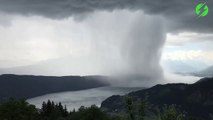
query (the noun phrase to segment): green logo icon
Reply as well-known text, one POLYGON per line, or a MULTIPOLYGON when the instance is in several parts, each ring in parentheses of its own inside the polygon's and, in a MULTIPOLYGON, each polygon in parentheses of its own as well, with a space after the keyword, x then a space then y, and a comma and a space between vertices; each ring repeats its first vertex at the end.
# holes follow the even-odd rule
POLYGON ((208 6, 206 5, 206 1, 205 3, 201 3, 196 6, 196 14, 200 17, 204 17, 208 14, 209 10, 208 6))

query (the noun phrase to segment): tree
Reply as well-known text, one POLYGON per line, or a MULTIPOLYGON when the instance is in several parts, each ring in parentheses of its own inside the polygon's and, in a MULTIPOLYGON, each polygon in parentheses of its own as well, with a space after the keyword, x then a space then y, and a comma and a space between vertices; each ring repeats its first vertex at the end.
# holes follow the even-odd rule
POLYGON ((210 120, 213 120, 213 114, 210 114, 210 120))
POLYGON ((70 114, 69 113, 67 109, 66 104, 63 110, 63 116, 66 117, 70 114))
POLYGON ((144 120, 145 116, 145 113, 148 106, 148 99, 147 101, 148 97, 146 96, 145 98, 140 101, 139 115, 139 118, 140 120, 144 120))
POLYGON ((119 115, 114 115, 112 116, 111 116, 110 120, 127 120, 123 117, 125 116, 119 115))
POLYGON ((126 100, 126 106, 127 104, 126 108, 127 106, 127 111, 129 115, 130 120, 135 120, 133 112, 134 112, 133 109, 133 101, 131 97, 127 97, 126 100))
POLYGON ((167 106, 166 104, 165 106, 162 113, 161 114, 161 120, 183 120, 183 114, 181 113, 177 110, 175 105, 167 106))
POLYGON ((87 107, 81 106, 77 112, 72 112, 70 118, 72 120, 109 120, 109 119, 106 113, 100 110, 101 109, 94 105, 90 106, 92 107, 87 107))
POLYGON ((12 99, 8 100, 8 101, 1 104, 0 105, 0 120, 35 120, 39 119, 38 116, 39 114, 37 110, 34 105, 30 105, 30 104, 25 101, 27 100, 19 100, 12 99))
POLYGON ((65 106, 64 108, 62 104, 60 103, 62 102, 56 103, 55 103, 52 101, 48 100, 47 103, 43 102, 41 110, 41 112, 40 112, 42 117, 45 119, 52 120, 58 120, 59 118, 61 119, 65 119, 63 118, 68 117, 69 114, 65 106))

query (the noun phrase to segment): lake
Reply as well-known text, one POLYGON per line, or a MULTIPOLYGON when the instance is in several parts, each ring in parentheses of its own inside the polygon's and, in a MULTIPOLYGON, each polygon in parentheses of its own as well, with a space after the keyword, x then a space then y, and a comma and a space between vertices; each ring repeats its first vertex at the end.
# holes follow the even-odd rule
POLYGON ((27 100, 29 103, 34 105, 38 108, 41 108, 43 101, 47 101, 49 100, 53 101, 57 103, 60 102, 64 105, 66 105, 67 109, 70 110, 77 109, 81 106, 89 107, 90 106, 96 104, 94 105, 100 106, 102 101, 109 97, 113 95, 123 95, 133 91, 136 91, 144 88, 136 87, 98 87, 100 88, 95 88, 91 89, 76 91, 70 91, 57 93, 49 94, 32 98, 27 100))

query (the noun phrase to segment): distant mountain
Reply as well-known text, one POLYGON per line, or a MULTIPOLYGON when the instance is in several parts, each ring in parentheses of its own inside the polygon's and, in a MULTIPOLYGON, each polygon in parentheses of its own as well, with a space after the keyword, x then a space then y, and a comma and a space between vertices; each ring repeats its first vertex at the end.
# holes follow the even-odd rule
POLYGON ((201 71, 190 73, 193 75, 200 77, 213 77, 213 66, 211 66, 201 71))
MULTIPOLYGON (((137 99, 142 99, 146 97, 144 96, 148 96, 148 100, 149 104, 151 104, 155 106, 159 106, 161 109, 165 104, 169 105, 174 104, 181 106, 181 110, 186 111, 188 115, 198 117, 205 118, 209 117, 210 112, 212 115, 213 111, 213 78, 205 78, 193 84, 175 84, 157 85, 151 88, 134 92, 132 92, 127 95, 126 96, 131 96, 137 99)), ((101 107, 104 111, 111 113, 119 113, 124 111, 125 109, 125 96, 124 96, 115 95, 113 96, 108 98, 104 101, 102 102, 101 107)))
POLYGON ((207 67, 208 67, 207 65, 201 62, 197 61, 192 61, 194 60, 189 61, 173 60, 164 60, 163 62, 162 60, 162 65, 165 69, 174 73, 188 73, 196 71, 199 71, 206 68, 207 67))
POLYGON ((98 61, 98 59, 94 58, 89 59, 87 56, 83 57, 74 57, 68 56, 66 57, 58 58, 54 59, 50 59, 42 61, 29 65, 19 66, 7 68, 0 68, 0 74, 12 74, 31 75, 37 75, 54 76, 58 76, 77 75, 93 75, 94 73, 99 74, 104 74, 99 72, 100 71, 102 71, 100 65, 98 61), (82 62, 79 62, 80 61, 82 62), (95 66, 97 67, 94 67, 95 66))
POLYGON ((106 82, 106 77, 100 76, 83 76, 85 77, 77 76, 65 76, 61 77, 49 76, 42 76, 22 75, 18 75, 6 74, 4 75, 0 75, 0 100, 2 100, 6 99, 10 97, 19 98, 30 98, 50 93, 60 92, 67 91, 73 91, 98 87, 110 85, 106 82))

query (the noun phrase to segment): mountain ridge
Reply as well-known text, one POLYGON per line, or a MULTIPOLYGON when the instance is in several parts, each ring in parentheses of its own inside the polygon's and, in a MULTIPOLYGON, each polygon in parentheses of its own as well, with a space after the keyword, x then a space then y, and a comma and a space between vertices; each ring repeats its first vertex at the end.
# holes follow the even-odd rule
POLYGON ((193 75, 200 77, 209 77, 209 78, 213 77, 213 65, 203 70, 196 72, 190 73, 193 75))
POLYGON ((174 104, 180 106, 181 110, 186 111, 188 115, 198 117, 205 118, 209 116, 209 114, 213 114, 213 78, 205 78, 193 84, 182 84, 184 83, 173 84, 157 85, 147 89, 141 90, 134 92, 132 92, 124 96, 115 95, 108 98, 104 101, 102 102, 101 107, 103 110, 109 113, 119 113, 124 111, 125 109, 125 97, 129 96, 135 98, 136 100, 139 99, 143 99, 147 97, 148 94, 148 102, 153 105, 162 108, 166 105, 170 105, 174 104))
POLYGON ((11 97, 19 99, 22 98, 30 98, 35 97, 46 94, 58 92, 69 91, 73 91, 86 89, 98 87, 107 86, 110 84, 104 79, 106 79, 103 75, 102 79, 101 76, 43 76, 25 75, 5 74, 2 75, 0 75, 0 101, 11 97))

